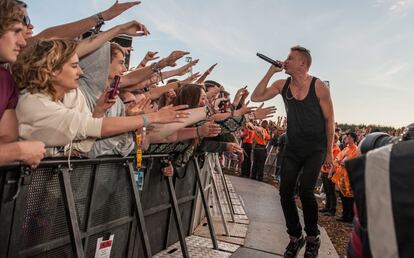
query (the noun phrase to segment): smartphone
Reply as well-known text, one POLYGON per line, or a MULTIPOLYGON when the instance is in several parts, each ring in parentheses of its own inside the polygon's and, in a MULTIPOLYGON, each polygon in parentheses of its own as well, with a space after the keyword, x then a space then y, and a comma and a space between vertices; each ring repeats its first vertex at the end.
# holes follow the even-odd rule
POLYGON ((115 76, 111 83, 110 87, 109 96, 110 99, 114 99, 116 96, 118 89, 119 91, 120 81, 120 76, 116 75, 118 76, 115 76))
POLYGON ((273 65, 275 65, 277 67, 282 68, 282 64, 281 63, 270 58, 260 53, 255 54, 260 58, 272 64, 273 65))

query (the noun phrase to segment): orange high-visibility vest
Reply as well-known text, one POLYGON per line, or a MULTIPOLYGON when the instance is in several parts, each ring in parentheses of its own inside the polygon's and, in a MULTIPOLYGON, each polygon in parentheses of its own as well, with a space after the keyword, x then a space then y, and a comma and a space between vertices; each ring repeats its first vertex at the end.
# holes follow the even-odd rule
POLYGON ((359 155, 359 151, 357 145, 353 144, 352 145, 348 145, 345 149, 340 152, 335 160, 334 164, 335 168, 335 173, 332 177, 332 182, 334 182, 341 192, 345 197, 353 197, 353 193, 350 184, 348 173, 344 165, 343 166, 343 161, 352 159, 358 156, 359 155))

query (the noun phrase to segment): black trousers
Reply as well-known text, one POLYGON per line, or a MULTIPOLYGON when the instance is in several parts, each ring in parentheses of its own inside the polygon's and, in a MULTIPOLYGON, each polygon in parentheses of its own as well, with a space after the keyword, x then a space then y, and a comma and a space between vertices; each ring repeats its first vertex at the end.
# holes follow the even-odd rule
POLYGON ((314 189, 321 167, 326 155, 326 150, 319 150, 303 155, 295 155, 293 152, 285 153, 281 169, 281 180, 280 189, 281 203, 284 215, 286 221, 287 231, 290 236, 299 237, 302 235, 302 227, 300 223, 297 209, 295 201, 295 188, 298 181, 298 190, 303 210, 305 225, 305 231, 308 236, 315 236, 319 235, 319 230, 317 225, 318 217, 318 206, 314 194, 314 189), (299 173, 303 167, 303 170, 301 174, 299 173))
POLYGON ((354 198, 352 197, 346 197, 342 195, 342 192, 340 195, 343 208, 342 218, 345 220, 350 221, 352 221, 354 216, 354 212, 353 208, 354 198))
POLYGON ((263 180, 264 167, 266 159, 266 149, 264 145, 257 145, 257 143, 254 149, 253 162, 252 174, 251 178, 254 179, 261 181, 263 180))
POLYGON ((251 163, 251 158, 252 144, 247 143, 243 143, 242 145, 242 149, 245 151, 244 156, 245 154, 241 169, 241 175, 245 177, 250 177, 251 163))
POLYGON ((326 201, 325 208, 329 210, 329 212, 335 213, 336 212, 337 200, 335 189, 335 185, 328 177, 328 173, 323 173, 322 171, 321 175, 323 184, 324 191, 326 195, 326 201))
POLYGON ((281 152, 280 151, 277 155, 276 165, 275 174, 276 177, 280 175, 281 168, 283 157, 283 153, 281 152))

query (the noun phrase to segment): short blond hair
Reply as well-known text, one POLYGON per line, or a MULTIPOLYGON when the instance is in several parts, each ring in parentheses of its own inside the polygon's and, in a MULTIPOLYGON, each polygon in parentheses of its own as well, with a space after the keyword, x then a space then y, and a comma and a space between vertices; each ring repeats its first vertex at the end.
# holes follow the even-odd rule
POLYGON ((306 48, 299 45, 298 45, 291 47, 291 51, 298 51, 302 56, 305 60, 308 68, 311 66, 312 62, 311 51, 306 48))
POLYGON ((23 18, 24 14, 21 8, 21 6, 17 1, 13 0, 1 0, 0 3, 0 37, 8 30, 9 30, 12 25, 18 23, 22 23, 23 18))
POLYGON ((32 45, 24 50, 18 57, 17 61, 12 66, 12 70, 13 76, 20 90, 26 90, 32 94, 39 93, 50 95, 55 102, 56 100, 56 92, 53 85, 52 80, 53 73, 61 70, 63 66, 75 53, 77 45, 78 45, 76 41, 71 39, 54 39, 52 40, 44 40, 32 45))

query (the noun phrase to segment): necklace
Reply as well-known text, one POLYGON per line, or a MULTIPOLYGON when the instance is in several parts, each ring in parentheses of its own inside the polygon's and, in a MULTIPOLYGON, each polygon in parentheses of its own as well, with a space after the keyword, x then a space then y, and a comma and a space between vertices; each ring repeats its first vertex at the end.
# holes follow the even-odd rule
POLYGON ((294 96, 291 90, 291 97, 288 96, 288 93, 290 89, 290 84, 289 82, 288 88, 287 88, 285 96, 287 100, 291 100, 294 99, 294 96))
POLYGON ((297 95, 296 93, 296 97, 294 96, 290 86, 292 82, 291 81, 288 85, 285 95, 286 99, 289 100, 295 99, 297 100, 298 93, 297 95), (291 95, 289 98, 288 93, 290 89, 291 95))

